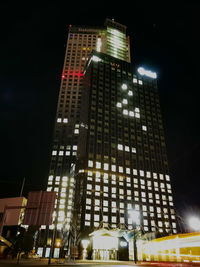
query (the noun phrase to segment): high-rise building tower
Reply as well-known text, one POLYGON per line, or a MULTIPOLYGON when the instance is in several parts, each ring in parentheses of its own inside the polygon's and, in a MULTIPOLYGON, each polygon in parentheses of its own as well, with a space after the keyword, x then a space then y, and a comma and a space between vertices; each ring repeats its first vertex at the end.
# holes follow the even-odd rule
POLYGON ((69 26, 69 30, 61 83, 57 109, 52 148, 51 162, 50 167, 47 190, 50 191, 55 190, 58 194, 58 198, 54 214, 56 227, 60 230, 63 226, 64 219, 65 221, 65 227, 69 229, 69 224, 72 210, 74 183, 74 177, 70 178, 70 172, 77 160, 77 145, 79 136, 80 124, 80 111, 82 88, 83 72, 92 50, 102 52, 125 61, 130 62, 130 49, 129 38, 126 34, 126 26, 120 24, 114 21, 115 20, 106 19, 103 27, 69 26))
POLYGON ((176 232, 176 223, 173 204, 173 199, 168 166, 163 126, 157 89, 156 74, 141 68, 138 73, 133 73, 131 64, 129 39, 126 35, 126 27, 112 20, 106 19, 104 27, 70 26, 58 103, 52 149, 52 156, 47 190, 57 192, 58 197, 54 214, 54 227, 58 230, 69 230, 72 222, 81 233, 83 237, 88 235, 97 228, 104 227, 111 229, 118 228, 129 230, 133 230, 133 223, 130 214, 132 209, 138 211, 139 215, 138 225, 143 232, 176 232))
POLYGON ((176 223, 173 204, 173 199, 168 166, 164 134, 157 88, 156 74, 140 68, 137 75, 132 73, 131 64, 99 52, 93 52, 85 71, 82 101, 81 119, 78 148, 78 174, 76 179, 80 183, 77 191, 76 202, 76 209, 79 209, 81 232, 89 233, 97 227, 133 229, 133 223, 130 217, 131 210, 137 210, 140 215, 139 225, 144 232, 165 232, 176 233, 176 223))

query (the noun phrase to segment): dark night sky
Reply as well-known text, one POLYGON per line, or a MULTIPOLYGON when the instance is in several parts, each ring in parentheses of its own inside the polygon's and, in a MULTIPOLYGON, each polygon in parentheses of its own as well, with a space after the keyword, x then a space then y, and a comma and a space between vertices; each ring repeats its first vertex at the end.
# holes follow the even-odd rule
POLYGON ((89 2, 85 3, 65 4, 61 1, 49 1, 45 4, 36 5, 34 1, 28 1, 25 5, 18 2, 13 5, 5 4, 1 5, 0 28, 0 124, 1 156, 0 187, 0 197, 17 196, 20 192, 20 186, 24 176, 26 180, 24 191, 25 195, 29 190, 43 190, 48 173, 49 155, 61 75, 64 58, 68 25, 102 25, 106 17, 113 18, 117 21, 128 26, 128 32, 131 36, 132 54, 132 60, 137 66, 142 65, 158 73, 159 90, 167 143, 169 163, 175 194, 175 201, 178 211, 191 210, 200 210, 199 185, 199 155, 200 151, 199 142, 200 131, 199 122, 199 100, 198 96, 199 84, 198 80, 199 70, 199 19, 200 9, 198 5, 182 5, 177 8, 163 4, 159 6, 133 5, 130 9, 129 2, 124 2, 124 8, 121 2, 118 7, 115 1, 112 7, 106 9, 107 3, 101 2, 99 7, 89 2))

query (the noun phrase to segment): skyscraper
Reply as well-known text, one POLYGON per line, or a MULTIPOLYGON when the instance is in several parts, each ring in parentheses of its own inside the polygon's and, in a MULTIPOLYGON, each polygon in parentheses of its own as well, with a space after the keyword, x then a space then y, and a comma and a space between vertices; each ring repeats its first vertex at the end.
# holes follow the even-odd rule
POLYGON ((58 102, 52 147, 51 164, 49 174, 47 191, 55 190, 58 194, 58 204, 57 202, 54 215, 56 219, 57 228, 60 230, 67 215, 67 221, 66 228, 69 228, 73 199, 74 179, 69 177, 70 170, 76 162, 77 158, 77 145, 79 136, 80 118, 80 110, 82 89, 83 73, 86 63, 93 49, 94 50, 105 53, 120 59, 130 62, 130 50, 129 37, 126 36, 126 26, 120 24, 110 19, 106 19, 104 27, 69 26, 68 38, 62 76, 58 102))
POLYGON ((81 124, 78 147, 79 171, 78 180, 82 182, 79 192, 78 205, 80 209, 82 231, 90 231, 96 227, 103 226, 114 228, 122 226, 128 229, 132 229, 132 223, 129 212, 134 209, 140 212, 140 225, 144 231, 176 232, 176 226, 173 205, 173 199, 168 167, 166 148, 157 88, 156 73, 152 77, 146 76, 143 68, 139 69, 137 75, 132 73, 131 64, 99 52, 93 52, 85 71, 84 88, 82 100, 81 124))
POLYGON ((138 211, 140 215, 138 225, 143 232, 176 232, 176 223, 173 204, 173 198, 168 166, 166 148, 159 99, 157 89, 156 74, 141 68, 135 74, 131 64, 129 39, 126 35, 126 27, 112 20, 107 19, 103 28, 79 26, 70 26, 57 110, 53 143, 51 163, 47 191, 57 191, 58 197, 54 214, 54 226, 59 230, 64 229, 69 231, 71 220, 76 220, 76 225, 81 232, 82 236, 86 236, 96 229, 103 227, 110 229, 118 228, 130 230, 134 228, 130 216, 131 209, 138 211))

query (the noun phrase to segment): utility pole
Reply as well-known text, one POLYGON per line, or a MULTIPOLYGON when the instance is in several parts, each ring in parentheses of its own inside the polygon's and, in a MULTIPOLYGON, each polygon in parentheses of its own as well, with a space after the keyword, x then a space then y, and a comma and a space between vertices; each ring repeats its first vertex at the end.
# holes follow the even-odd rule
POLYGON ((24 176, 23 180, 20 193, 20 197, 22 197, 24 186, 25 182, 25 178, 24 176))

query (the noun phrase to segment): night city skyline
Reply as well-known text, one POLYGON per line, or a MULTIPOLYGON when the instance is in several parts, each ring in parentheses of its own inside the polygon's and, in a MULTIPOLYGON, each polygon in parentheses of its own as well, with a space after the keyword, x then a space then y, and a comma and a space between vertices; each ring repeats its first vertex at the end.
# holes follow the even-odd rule
MULTIPOLYGON (((100 8, 98 14, 94 14, 95 10, 76 10, 77 16, 70 15, 67 11, 66 17, 64 8, 56 4, 49 4, 45 6, 35 7, 31 9, 27 7, 25 12, 17 6, 17 12, 13 9, 1 24, 6 25, 2 30, 1 53, 1 90, 0 95, 1 114, 2 167, 0 182, 0 197, 10 197, 19 195, 23 178, 26 178, 24 190, 25 195, 29 191, 45 189, 48 175, 49 161, 55 116, 64 58, 68 26, 81 24, 94 25, 102 25, 106 17, 113 18, 118 22, 127 25, 127 30, 130 37, 132 62, 135 67, 143 66, 157 73, 158 77, 158 87, 164 124, 168 155, 169 167, 174 190, 175 206, 179 213, 189 209, 200 210, 200 202, 198 195, 199 176, 198 167, 199 150, 198 103, 197 91, 198 85, 198 64, 197 60, 198 44, 197 18, 198 13, 194 6, 184 6, 179 9, 161 8, 157 9, 138 6, 133 10, 129 11, 125 9, 108 12, 100 8)), ((9 12, 6 5, 4 11, 9 12)))

